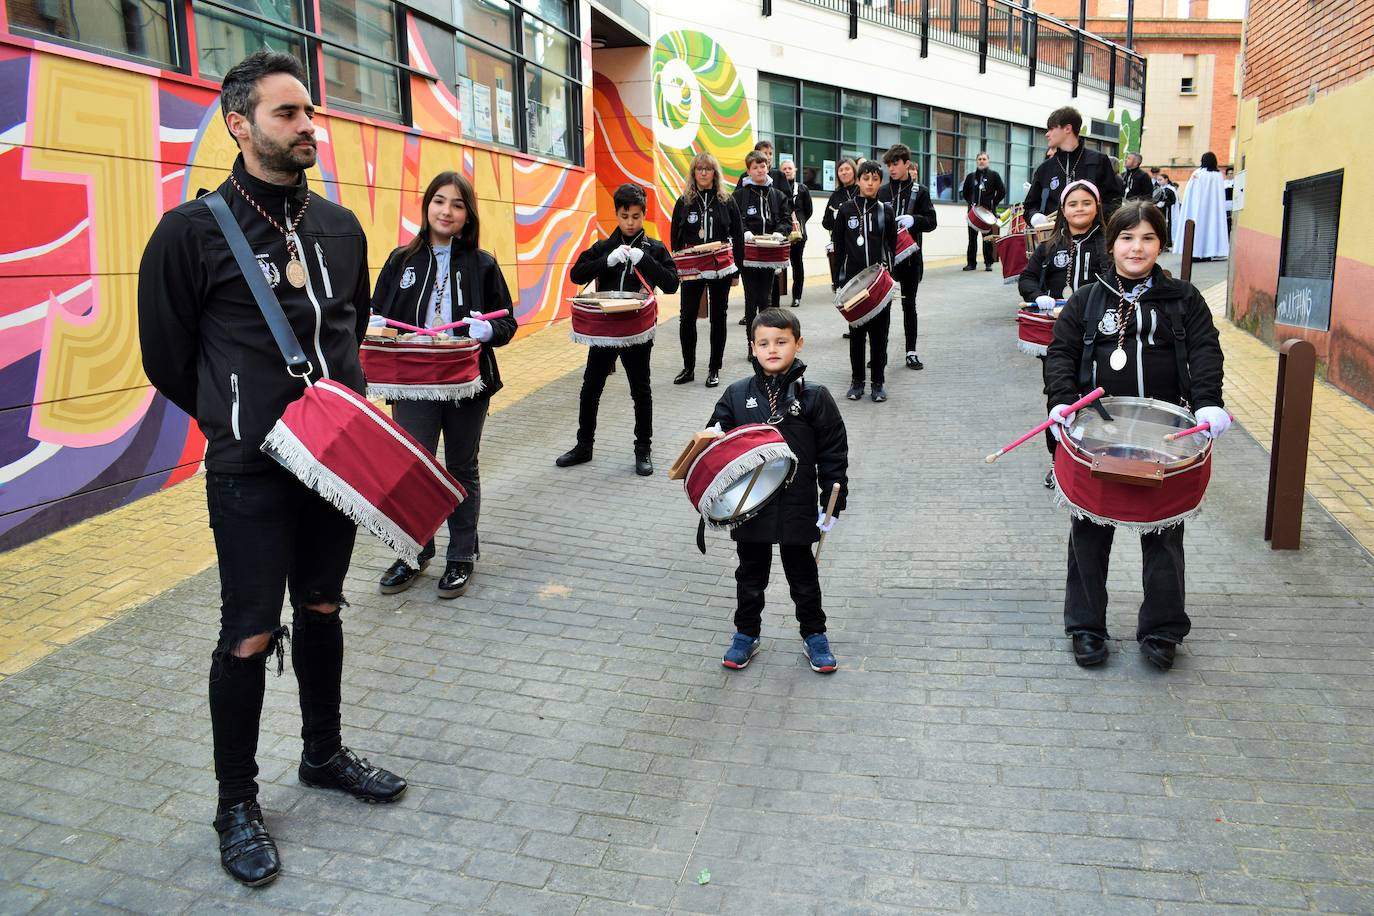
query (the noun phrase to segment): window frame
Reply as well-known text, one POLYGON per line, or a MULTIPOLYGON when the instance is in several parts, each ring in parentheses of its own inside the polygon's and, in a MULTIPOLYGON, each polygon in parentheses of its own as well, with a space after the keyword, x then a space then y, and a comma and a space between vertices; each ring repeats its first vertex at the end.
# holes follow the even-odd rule
POLYGON ((1280 254, 1275 287, 1275 324, 1327 333, 1331 332, 1334 317, 1335 291, 1334 283, 1339 259, 1339 235, 1341 210, 1344 199, 1344 168, 1286 181, 1283 193, 1283 215, 1280 242, 1280 254), (1291 202, 1292 193, 1330 182, 1335 185, 1335 206, 1330 218, 1333 229, 1331 247, 1331 265, 1329 277, 1303 277, 1296 275, 1289 276, 1289 239, 1293 209, 1291 202), (1327 284, 1325 324, 1320 326, 1312 323, 1293 323, 1279 320, 1279 300, 1295 290, 1291 285, 1286 291, 1284 280, 1304 280, 1327 284))
POLYGON ((10 19, 10 10, 6 8, 2 26, 5 32, 16 37, 38 42, 48 43, 82 52, 109 57, 129 63, 161 70, 191 75, 189 36, 186 25, 187 16, 184 0, 155 0, 163 5, 166 13, 170 60, 166 62, 116 49, 51 34, 13 23, 10 19))

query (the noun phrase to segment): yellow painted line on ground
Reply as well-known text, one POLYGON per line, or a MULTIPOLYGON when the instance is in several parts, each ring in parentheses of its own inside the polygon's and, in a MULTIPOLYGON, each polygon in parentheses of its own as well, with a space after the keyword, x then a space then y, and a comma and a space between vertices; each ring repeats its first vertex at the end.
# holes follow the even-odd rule
MULTIPOLYGON (((1374 551, 1374 410, 1319 378, 1314 389, 1307 473, 1307 489, 1367 551, 1374 551)), ((1268 453, 1272 445, 1278 354, 1271 346, 1234 326, 1225 317, 1227 286, 1222 282, 1202 291, 1216 319, 1225 356, 1224 396, 1228 408, 1268 453)))

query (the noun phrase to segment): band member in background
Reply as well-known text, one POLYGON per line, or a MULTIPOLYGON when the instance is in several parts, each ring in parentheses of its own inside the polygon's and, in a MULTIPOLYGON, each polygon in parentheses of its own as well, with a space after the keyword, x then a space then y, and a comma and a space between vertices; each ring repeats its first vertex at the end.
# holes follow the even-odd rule
POLYGON ((1109 217, 1121 201, 1121 185, 1109 158, 1103 153, 1085 148, 1081 140, 1082 116, 1075 108, 1065 106, 1055 110, 1047 118, 1045 136, 1052 153, 1035 170, 1024 203, 1025 216, 1035 228, 1049 225, 1048 213, 1065 185, 1074 180, 1082 179, 1092 182, 1098 189, 1103 201, 1104 213, 1109 217))
MULTIPOLYGON (((788 195, 774 183, 768 172, 769 161, 764 152, 756 150, 746 156, 748 172, 733 196, 741 215, 745 243, 751 242, 757 236, 775 235, 781 241, 790 231, 792 220, 788 195)), ((770 268, 747 267, 740 264, 745 300, 744 326, 750 327, 756 314, 763 309, 771 307, 777 292, 777 272, 770 268)), ((748 341, 750 347, 747 357, 752 359, 752 341, 748 341)))
POLYGON ((1232 227, 1232 218, 1234 206, 1234 196, 1235 174, 1233 167, 1229 166, 1224 169, 1224 180, 1223 185, 1225 197, 1225 207, 1227 231, 1229 237, 1232 227))
MULTIPOLYGON (((834 262, 836 254, 831 245, 829 238, 834 228, 839 209, 843 204, 852 200, 858 195, 857 166, 854 160, 847 158, 840 161, 836 168, 837 186, 828 199, 822 221, 822 225, 827 235, 827 255, 831 263, 832 277, 836 271, 834 262)), ((832 291, 836 290, 833 283, 832 291)))
MULTIPOLYGON (((765 139, 757 142, 752 150, 766 157, 767 163, 766 175, 773 180, 775 186, 784 191, 785 194, 790 194, 790 183, 780 169, 773 167, 775 152, 773 144, 765 139)), ((749 176, 746 156, 746 170, 737 178, 736 189, 744 185, 749 176)))
MULTIPOLYGON (((1208 304, 1191 284, 1169 277, 1157 264, 1165 221, 1157 208, 1146 200, 1125 202, 1108 221, 1105 242, 1112 264, 1098 279, 1077 289, 1056 321, 1045 364, 1056 434, 1072 429, 1075 417, 1065 409, 1095 386, 1104 387, 1109 396, 1145 397, 1189 406, 1199 421, 1212 424, 1206 435, 1215 438, 1227 431, 1232 421, 1223 405, 1223 354, 1208 304)), ((1141 655, 1162 671, 1173 666, 1177 647, 1190 632, 1184 589, 1184 523, 1141 534, 1144 599, 1139 609, 1136 636, 1141 655)), ((1084 516, 1071 521, 1064 611, 1065 631, 1071 638, 1075 662, 1084 667, 1100 664, 1107 658, 1107 575, 1115 528, 1084 516)))
MULTIPOLYGON (((192 200, 164 213, 144 252, 138 276, 138 320, 144 370, 157 391, 196 420, 207 441, 205 486, 221 584, 220 629, 210 666, 208 691, 218 805, 215 821, 223 869, 246 886, 266 885, 279 875, 280 859, 257 800, 257 750, 268 660, 276 653, 280 673, 287 630, 279 623, 287 590, 293 614, 292 663, 299 685, 303 748, 297 777, 307 786, 338 789, 369 802, 392 802, 406 790, 406 780, 361 759, 341 743, 341 681, 345 645, 339 614, 356 531, 353 521, 261 451, 259 447, 280 415, 303 391, 303 380, 289 373, 267 323, 213 215, 204 203, 192 200)), ((289 54, 262 50, 250 55, 225 74, 220 100, 223 118, 240 151, 228 179, 217 188, 257 258, 301 347, 310 357, 310 378, 330 378, 361 394, 366 391, 358 351, 368 321, 369 283, 365 235, 355 215, 309 189, 305 173, 317 160, 314 109, 301 65, 289 54)))
POLYGON ((1164 252, 1171 251, 1174 246, 1173 234, 1174 230, 1174 217, 1178 204, 1177 188, 1171 181, 1167 173, 1163 173, 1156 169, 1151 169, 1155 174, 1152 196, 1153 202, 1161 211, 1165 218, 1166 224, 1166 233, 1164 239, 1164 252))
MULTIPOLYGON (((461 173, 441 172, 430 183, 422 199, 420 230, 411 242, 393 251, 380 273, 371 303, 376 322, 388 317, 419 327, 437 327, 466 317, 470 324, 448 331, 453 336, 466 336, 482 344, 478 362, 484 389, 475 397, 458 400, 397 400, 392 406, 393 419, 433 455, 443 434, 445 467, 468 494, 449 517, 445 569, 437 584, 440 599, 461 597, 470 583, 479 554, 478 524, 481 500, 479 465, 480 442, 492 395, 503 387, 493 348, 508 344, 518 330, 509 289, 495 256, 481 249, 477 197, 471 184, 461 173), (503 310, 509 315, 488 321, 470 316, 503 310)), ((436 553, 433 539, 420 552, 418 569, 398 559, 382 576, 379 588, 384 595, 407 590, 436 553)))
POLYGON ((893 268, 893 277, 900 283, 905 342, 905 364, 908 369, 919 370, 925 368, 916 351, 918 332, 918 319, 916 305, 917 289, 923 276, 924 262, 921 249, 922 233, 936 230, 937 220, 929 190, 917 182, 917 169, 911 161, 909 148, 901 143, 892 145, 884 154, 883 162, 887 167, 890 181, 879 191, 878 199, 891 204, 896 215, 897 228, 906 228, 918 247, 915 254, 893 268))
MULTIPOLYGON (((791 307, 795 308, 801 305, 804 281, 803 255, 808 235, 807 224, 813 213, 813 203, 809 189, 796 173, 795 163, 789 159, 782 161, 781 170, 790 187, 789 202, 792 213, 792 239, 790 249, 791 277, 791 307)), ((785 269, 781 274, 780 291, 786 288, 788 273, 785 269)))
POLYGON ((1122 176, 1123 194, 1123 200, 1140 199, 1150 199, 1153 191, 1153 184, 1151 178, 1141 167, 1142 157, 1136 152, 1126 153, 1125 162, 1126 168, 1122 176))
MULTIPOLYGON (((859 196, 840 207, 830 236, 835 254, 832 282, 838 289, 869 266, 880 263, 891 267, 897 236, 897 225, 893 206, 878 199, 883 169, 876 161, 868 160, 858 167, 859 196)), ((891 319, 891 307, 888 303, 877 316, 850 330, 851 387, 846 392, 847 400, 856 401, 863 397, 867 365, 871 367, 873 385, 870 398, 877 403, 886 402, 885 371, 887 360, 887 345, 891 319)))
MULTIPOLYGON (((674 252, 709 242, 726 242, 732 245, 736 265, 742 265, 744 258, 744 233, 738 208, 734 199, 725 189, 719 162, 709 152, 696 155, 691 166, 692 184, 674 205, 669 242, 674 252)), ((709 298, 710 351, 705 387, 717 387, 728 333, 727 308, 733 276, 713 279, 682 280, 681 285, 681 315, 680 336, 684 368, 673 380, 673 384, 685 384, 694 381, 697 336, 696 325, 702 293, 709 298)))
MULTIPOLYGON (((970 206, 983 207, 995 215, 997 207, 1006 196, 1006 188, 1000 175, 989 167, 989 155, 985 152, 979 152, 976 159, 976 169, 966 176, 960 197, 970 206)), ((964 271, 976 270, 978 244, 981 238, 983 258, 986 271, 991 271, 995 256, 995 242, 986 234, 968 225, 967 263, 964 271)))

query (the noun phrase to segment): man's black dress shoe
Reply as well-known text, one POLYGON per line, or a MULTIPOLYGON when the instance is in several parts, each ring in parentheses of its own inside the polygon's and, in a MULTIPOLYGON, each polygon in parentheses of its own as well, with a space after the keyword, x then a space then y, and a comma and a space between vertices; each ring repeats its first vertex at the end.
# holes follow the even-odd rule
POLYGON ((1157 637, 1148 637, 1140 643, 1140 649, 1145 658, 1162 671, 1167 671, 1171 669, 1174 663, 1177 645, 1157 637))
POLYGON ((555 462, 558 467, 568 467, 585 463, 591 460, 594 452, 590 446, 584 446, 579 444, 556 458, 555 462))
POLYGON ((991 265, 985 265, 985 268, 984 268, 986 272, 991 272, 993 268, 992 267, 991 265))
POLYGON ((1094 666, 1102 663, 1108 657, 1108 649, 1105 641, 1102 637, 1088 633, 1074 633, 1072 637, 1072 642, 1074 657, 1077 664, 1082 667, 1094 666))
POLYGON ((380 593, 385 594, 392 594, 402 592, 411 586, 419 575, 428 564, 431 558, 422 555, 419 559, 419 567, 415 568, 398 559, 383 575, 380 581, 380 593))
POLYGON ((474 571, 474 563, 465 561, 449 561, 446 565, 445 571, 439 581, 437 591, 440 598, 449 599, 459 597, 466 591, 474 571))
POLYGON ((968 264, 962 270, 966 272, 971 271, 977 271, 976 264, 968 264))
POLYGON ((250 887, 262 886, 274 881, 280 872, 280 861, 277 849, 265 826, 260 807, 256 801, 246 801, 233 806, 215 817, 213 824, 219 835, 222 867, 231 877, 250 887))
POLYGON ((638 476, 651 476, 655 470, 650 456, 646 454, 642 455, 635 455, 635 471, 638 476))
POLYGON ((705 382, 705 387, 710 388, 718 387, 720 383, 719 372, 718 370, 712 370, 708 372, 705 382))
POLYGON ((310 765, 303 756, 298 772, 300 781, 310 787, 339 789, 360 800, 373 803, 394 801, 402 795, 407 787, 406 780, 382 768, 372 766, 366 759, 361 759, 347 747, 341 747, 327 762, 319 766, 310 765))
POLYGON ((673 384, 678 385, 686 384, 695 380, 694 369, 685 369, 672 379, 673 384))

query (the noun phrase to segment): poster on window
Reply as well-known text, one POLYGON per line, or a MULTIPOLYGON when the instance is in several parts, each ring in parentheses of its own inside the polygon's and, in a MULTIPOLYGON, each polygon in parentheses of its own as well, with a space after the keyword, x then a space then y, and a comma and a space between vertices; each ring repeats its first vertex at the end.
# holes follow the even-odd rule
POLYGON ((508 89, 496 88, 496 97, 497 121, 499 135, 499 142, 512 145, 515 141, 513 122, 513 95, 508 89))
POLYGON ((460 136, 468 137, 472 136, 475 126, 475 121, 473 111, 473 102, 474 96, 472 80, 465 76, 459 76, 457 86, 458 90, 459 110, 458 115, 460 136))
POLYGON ((473 105, 474 135, 476 139, 489 142, 493 139, 491 101, 491 87, 481 83, 473 82, 473 105))
POLYGON ((827 191, 833 191, 836 187, 836 162, 832 160, 822 160, 822 190, 827 191))

